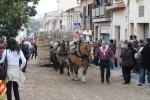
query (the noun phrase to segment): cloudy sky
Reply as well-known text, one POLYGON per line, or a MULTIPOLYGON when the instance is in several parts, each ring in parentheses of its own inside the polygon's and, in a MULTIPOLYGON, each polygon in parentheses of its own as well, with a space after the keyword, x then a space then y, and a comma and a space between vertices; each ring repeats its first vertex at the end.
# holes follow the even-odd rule
POLYGON ((57 2, 56 1, 58 0, 40 0, 38 6, 37 4, 37 9, 36 9, 38 13, 37 16, 38 17, 39 16, 40 18, 40 16, 45 14, 46 12, 50 12, 58 9, 57 2))

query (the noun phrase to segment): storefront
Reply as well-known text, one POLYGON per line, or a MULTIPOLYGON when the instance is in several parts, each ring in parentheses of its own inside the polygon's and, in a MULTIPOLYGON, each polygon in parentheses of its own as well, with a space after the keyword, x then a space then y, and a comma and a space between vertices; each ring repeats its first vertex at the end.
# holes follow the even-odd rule
POLYGON ((110 26, 100 26, 100 39, 105 40, 109 45, 110 35, 110 26))
POLYGON ((92 31, 90 30, 85 30, 81 33, 83 33, 83 39, 87 41, 91 41, 92 39, 92 31))

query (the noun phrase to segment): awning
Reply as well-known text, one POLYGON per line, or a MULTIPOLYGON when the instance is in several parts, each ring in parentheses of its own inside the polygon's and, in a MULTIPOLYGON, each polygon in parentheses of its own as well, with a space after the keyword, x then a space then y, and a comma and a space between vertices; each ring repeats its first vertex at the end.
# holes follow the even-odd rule
POLYGON ((92 35, 92 31, 90 30, 85 30, 81 33, 83 33, 83 35, 92 35))

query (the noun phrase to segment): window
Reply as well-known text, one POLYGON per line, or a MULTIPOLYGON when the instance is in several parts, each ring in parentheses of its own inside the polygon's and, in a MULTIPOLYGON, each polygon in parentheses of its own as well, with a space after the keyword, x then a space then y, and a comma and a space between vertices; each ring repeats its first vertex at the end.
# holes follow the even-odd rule
POLYGON ((144 17, 144 6, 139 6, 139 17, 144 17))

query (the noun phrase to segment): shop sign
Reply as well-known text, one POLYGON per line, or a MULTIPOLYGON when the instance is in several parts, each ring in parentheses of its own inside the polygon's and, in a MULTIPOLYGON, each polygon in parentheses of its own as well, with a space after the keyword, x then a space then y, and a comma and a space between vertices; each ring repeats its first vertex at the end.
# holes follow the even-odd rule
POLYGON ((100 29, 101 33, 110 33, 110 26, 101 26, 101 31, 100 29))

